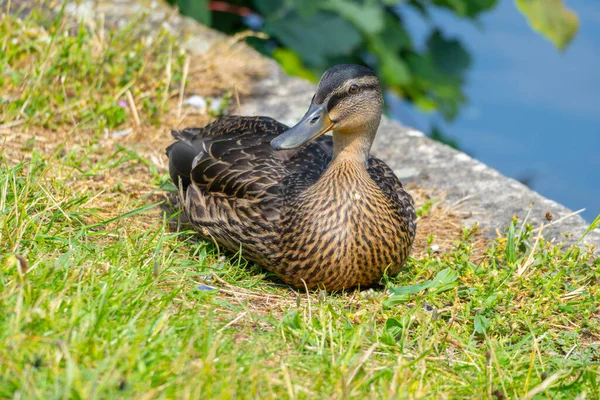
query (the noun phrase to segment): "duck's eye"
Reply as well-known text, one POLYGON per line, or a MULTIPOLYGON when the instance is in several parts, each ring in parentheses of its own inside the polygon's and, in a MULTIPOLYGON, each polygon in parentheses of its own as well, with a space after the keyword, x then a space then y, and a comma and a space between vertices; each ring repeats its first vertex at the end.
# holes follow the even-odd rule
POLYGON ((351 94, 356 93, 358 90, 358 86, 355 84, 351 84, 348 90, 348 92, 351 94))

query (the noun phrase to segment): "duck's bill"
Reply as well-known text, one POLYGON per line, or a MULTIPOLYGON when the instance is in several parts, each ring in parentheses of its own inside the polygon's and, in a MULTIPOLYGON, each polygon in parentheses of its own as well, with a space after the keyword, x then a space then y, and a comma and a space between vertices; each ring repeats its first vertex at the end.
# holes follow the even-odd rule
POLYGON ((333 130, 335 124, 328 118, 326 104, 318 105, 313 103, 306 114, 299 123, 271 141, 271 147, 275 150, 295 149, 306 144, 327 132, 333 130))

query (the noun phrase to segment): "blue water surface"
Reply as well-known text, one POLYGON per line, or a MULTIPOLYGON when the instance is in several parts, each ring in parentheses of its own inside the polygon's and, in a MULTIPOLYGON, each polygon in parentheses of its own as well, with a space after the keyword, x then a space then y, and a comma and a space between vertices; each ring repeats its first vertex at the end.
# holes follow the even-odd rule
POLYGON ((587 208, 583 215, 589 222, 600 213, 600 0, 566 0, 567 6, 576 12, 580 19, 580 30, 576 38, 564 53, 560 53, 552 44, 534 32, 511 0, 500 0, 498 8, 482 17, 479 24, 462 21, 445 12, 435 12, 433 22, 425 22, 416 14, 406 14, 409 30, 423 42, 433 24, 441 26, 445 33, 459 38, 472 54, 473 61, 466 88, 469 101, 456 121, 446 126, 437 118, 426 116, 406 104, 394 105, 392 113, 404 124, 429 132, 432 121, 442 126, 444 132, 457 139, 461 149, 508 176, 521 180, 540 193, 575 210, 587 208))

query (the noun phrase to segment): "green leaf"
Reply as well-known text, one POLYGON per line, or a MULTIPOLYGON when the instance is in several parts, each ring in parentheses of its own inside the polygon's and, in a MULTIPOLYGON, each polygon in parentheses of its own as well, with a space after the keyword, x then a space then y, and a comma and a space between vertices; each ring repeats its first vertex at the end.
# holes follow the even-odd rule
MULTIPOLYGON (((292 2, 287 4, 287 6, 292 6, 299 14, 303 18, 308 18, 320 10, 323 10, 323 0, 287 0, 292 2)), ((258 2, 262 2, 262 0, 255 0, 258 2)), ((285 0, 276 0, 283 2, 285 0)), ((271 0, 269 1, 275 1, 271 0)))
POLYGON ((435 30, 430 36, 427 41, 427 47, 434 63, 440 72, 462 80, 471 63, 471 58, 469 54, 459 41, 455 39, 446 39, 439 30, 435 30))
POLYGON ((274 59, 278 61, 287 74, 300 77, 313 82, 318 81, 318 77, 315 73, 304 66, 300 57, 290 49, 282 48, 276 48, 271 54, 274 59))
POLYGON ((393 295, 389 297, 384 301, 383 306, 386 308, 392 308, 396 306, 404 303, 410 300, 410 295, 408 294, 405 294, 401 295, 393 295))
POLYGON ((460 16, 471 18, 475 18, 480 14, 493 8, 496 4, 498 0, 434 0, 433 3, 438 6, 449 9, 453 11, 460 16))
POLYGON ((377 56, 380 75, 383 79, 384 83, 389 86, 397 86, 404 85, 410 82, 411 78, 411 74, 407 64, 396 55, 389 50, 379 36, 369 36, 369 50, 377 56))
POLYGON ((446 120, 451 120, 455 118, 461 105, 465 100, 465 96, 462 90, 462 80, 442 72, 435 63, 431 54, 427 53, 423 55, 417 54, 409 56, 408 61, 412 75, 416 79, 413 79, 409 88, 411 97, 418 107, 432 105, 424 99, 427 98, 434 104, 436 109, 443 115, 446 120))
POLYGON ((395 337, 399 337, 402 332, 403 326, 401 322, 396 319, 392 318, 390 318, 386 320, 385 327, 386 331, 390 333, 395 337))
POLYGON ((496 304, 497 301, 499 297, 500 297, 498 293, 492 293, 484 302, 484 306, 487 308, 489 308, 496 304))
POLYGON ((193 18, 198 21, 205 25, 210 26, 211 22, 211 14, 208 8, 208 0, 176 0, 176 4, 180 10, 182 14, 186 15, 193 18))
POLYGON ((433 112, 438 108, 438 104, 435 100, 425 96, 421 95, 413 98, 413 101, 416 107, 423 112, 433 112))
MULTIPOLYGON (((393 52, 395 53, 401 50, 408 49, 412 49, 413 46, 411 37, 402 24, 402 22, 392 15, 386 13, 385 18, 385 23, 383 31, 377 36, 384 45, 388 52, 393 52)), ((371 41, 371 38, 367 39, 371 41)))
POLYGON ((366 1, 361 4, 358 2, 342 0, 328 0, 322 3, 322 9, 331 11, 342 16, 365 34, 376 34, 382 31, 384 27, 384 9, 375 2, 371 0, 366 1))
POLYGON ((485 333, 488 328, 489 328, 490 324, 488 320, 484 315, 480 314, 476 314, 474 318, 474 329, 476 333, 480 333, 481 334, 485 333))
POLYGON ((423 290, 428 288, 432 286, 432 282, 433 281, 429 280, 424 282, 405 286, 391 288, 390 291, 392 293, 399 296, 404 295, 408 295, 417 293, 423 290))
POLYGON ((579 26, 579 21, 577 15, 573 12, 565 7, 562 0, 515 0, 517 7, 521 13, 525 15, 533 29, 553 42, 557 49, 564 50, 577 33, 579 26))
POLYGON ((264 27, 265 32, 275 38, 298 54, 303 61, 313 66, 326 66, 328 57, 348 54, 361 43, 361 36, 357 29, 348 21, 330 12, 319 12, 303 19, 297 12, 293 11, 282 17, 266 20, 264 27))
POLYGON ((411 74, 406 63, 398 58, 397 56, 391 53, 386 53, 381 55, 380 54, 381 71, 385 82, 390 85, 402 85, 408 83, 411 78, 411 74))
POLYGON ((432 281, 431 287, 437 289, 434 293, 440 293, 451 289, 457 285, 458 276, 458 272, 457 272, 451 268, 446 268, 439 272, 432 281))
POLYGON ((392 294, 384 303, 384 306, 389 307, 403 303, 410 299, 410 295, 418 293, 428 288, 436 289, 435 293, 440 293, 455 287, 458 283, 458 273, 450 268, 445 268, 436 275, 434 279, 415 284, 392 288, 389 289, 392 294))
POLYGON ((437 274, 433 280, 433 287, 437 287, 449 284, 455 282, 458 278, 458 273, 451 268, 445 268, 437 274))
POLYGON ((268 16, 278 12, 284 5, 284 0, 253 0, 254 9, 264 16, 268 16))

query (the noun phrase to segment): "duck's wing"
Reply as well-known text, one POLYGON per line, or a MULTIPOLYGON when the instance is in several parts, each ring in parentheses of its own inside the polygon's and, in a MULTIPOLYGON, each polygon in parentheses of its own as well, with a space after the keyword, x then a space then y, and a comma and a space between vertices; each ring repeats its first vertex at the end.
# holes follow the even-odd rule
POLYGON ((329 163, 332 149, 331 138, 320 138, 300 149, 277 151, 273 150, 269 142, 290 128, 269 117, 243 117, 235 116, 222 118, 203 128, 191 128, 171 132, 177 141, 167 148, 171 176, 176 185, 180 179, 185 189, 192 181, 203 193, 231 198, 258 200, 281 196, 286 187, 297 188, 309 184, 317 179, 329 163))
POLYGON ((406 223, 406 227, 410 242, 412 244, 416 231, 416 212, 414 202, 411 195, 405 189, 400 181, 389 166, 383 161, 376 157, 371 156, 368 161, 368 171, 370 176, 378 186, 387 196, 395 207, 398 214, 398 218, 406 223))
POLYGON ((180 191, 183 207, 192 225, 206 237, 210 237, 231 251, 237 251, 243 243, 245 257, 267 266, 277 262, 276 242, 278 238, 277 225, 283 200, 290 192, 317 179, 324 169, 331 152, 329 140, 317 140, 298 150, 274 151, 270 144, 271 140, 286 131, 288 127, 270 118, 262 117, 229 117, 223 118, 204 128, 185 129, 172 134, 178 140, 167 149, 171 176, 176 185, 181 185, 184 190, 180 191))
POLYGON ((285 131, 288 127, 270 118, 262 117, 224 117, 203 128, 189 128, 179 131, 173 131, 172 134, 177 141, 167 148, 171 176, 176 185, 180 179, 185 189, 192 181, 202 192, 231 197, 253 197, 269 193, 269 189, 283 178, 284 171, 282 162, 287 154, 279 154, 272 149, 269 143, 272 139, 285 131))

